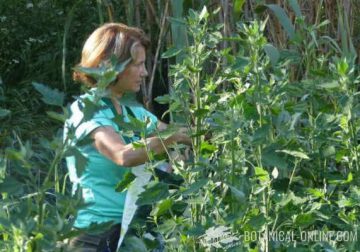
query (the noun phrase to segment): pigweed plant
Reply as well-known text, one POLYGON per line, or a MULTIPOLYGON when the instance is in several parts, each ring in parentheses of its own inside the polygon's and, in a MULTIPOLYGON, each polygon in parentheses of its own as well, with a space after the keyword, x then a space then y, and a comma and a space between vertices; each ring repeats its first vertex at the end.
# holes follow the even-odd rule
POLYGON ((326 22, 317 27, 309 26, 299 16, 291 50, 279 50, 269 43, 264 35, 265 22, 254 21, 248 24, 238 23, 238 36, 230 38, 222 38, 219 27, 209 27, 206 22, 211 15, 204 8, 200 14, 191 10, 185 24, 192 44, 181 52, 171 49, 162 55, 167 58, 182 52, 183 62, 172 66, 173 92, 168 96, 158 98, 158 102, 169 103, 169 112, 182 117, 191 131, 193 142, 191 159, 184 162, 174 162, 175 172, 184 178, 184 183, 168 197, 154 206, 165 211, 157 211, 153 217, 158 225, 157 229, 165 238, 167 248, 171 251, 203 251, 215 248, 238 251, 283 251, 297 249, 304 251, 318 251, 322 249, 333 251, 355 251, 359 249, 357 233, 358 229, 359 175, 359 78, 355 61, 330 38, 317 38, 315 30, 321 28, 326 22), (235 55, 230 54, 230 49, 218 50, 217 44, 224 39, 230 39, 239 43, 240 51, 235 55), (306 234, 323 233, 328 234, 332 231, 344 231, 349 239, 338 237, 318 239, 306 234), (181 215, 176 215, 170 205, 181 201, 185 208, 181 215), (305 40, 312 40, 311 46, 304 47, 305 40), (284 238, 275 235, 283 233, 289 235, 284 238))
MULTIPOLYGON (((289 35, 289 48, 277 48, 268 41, 264 34, 266 20, 237 24, 237 34, 224 38, 220 32, 222 25, 209 26, 209 21, 215 13, 209 13, 205 7, 200 13, 191 10, 185 20, 171 20, 186 26, 191 45, 181 50, 171 49, 163 54, 163 59, 181 55, 182 61, 171 66, 172 91, 167 95, 157 98, 157 102, 170 104, 168 112, 175 122, 187 126, 193 141, 190 150, 181 145, 175 145, 163 155, 155 155, 148 150, 149 161, 146 165, 153 174, 153 180, 146 185, 136 204, 142 209, 133 221, 127 239, 125 251, 149 251, 163 249, 169 251, 360 251, 359 222, 360 189, 359 184, 359 142, 360 116, 358 67, 355 63, 356 55, 351 48, 351 39, 339 46, 335 40, 319 35, 326 22, 316 25, 307 25, 295 1, 289 1, 296 14, 294 26, 278 5, 265 5, 274 12, 289 35), (220 49, 219 43, 230 39, 240 49, 235 54, 230 48, 220 49), (165 161, 172 164, 173 174, 160 173, 156 168, 165 161), (177 159, 185 153, 187 158, 177 159)), ((0 249, 7 251, 66 251, 66 239, 77 234, 72 228, 71 218, 82 205, 78 197, 71 197, 61 159, 67 156, 76 156, 80 175, 86 164, 86 158, 81 156, 76 146, 72 144, 72 133, 77 129, 71 127, 68 139, 62 139, 60 132, 52 139, 43 138, 36 143, 18 141, 20 146, 10 146, 0 153, 0 190, 1 194, 0 223, 0 249)), ((89 69, 78 69, 98 79, 98 88, 95 100, 83 99, 87 106, 83 120, 89 119, 99 108, 99 101, 105 93, 106 88, 123 68, 114 61, 109 68, 89 69)), ((50 117, 63 123, 67 115, 63 93, 35 83, 34 87, 42 94, 44 103, 57 107, 57 112, 47 112, 50 117)), ((136 130, 142 138, 146 138, 146 123, 132 118, 125 124, 120 116, 114 119, 130 137, 136 130)), ((134 176, 129 172, 114 190, 123 191, 133 182, 134 176)), ((155 133, 164 139, 176 131, 177 127, 171 127, 165 131, 155 133)), ((134 148, 147 147, 144 141, 133 143, 134 148)), ((5 118, 11 112, 1 109, 0 117, 5 118)))

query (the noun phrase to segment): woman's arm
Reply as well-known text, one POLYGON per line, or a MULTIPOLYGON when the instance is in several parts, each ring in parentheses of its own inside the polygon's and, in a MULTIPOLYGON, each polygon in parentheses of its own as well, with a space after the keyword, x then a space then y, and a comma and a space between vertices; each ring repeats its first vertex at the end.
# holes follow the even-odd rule
MULTIPOLYGON (((100 127, 94 130, 91 134, 91 136, 94 140, 94 145, 97 150, 117 164, 126 167, 131 167, 139 165, 144 163, 148 160, 148 156, 145 148, 135 148, 130 144, 125 144, 120 137, 115 131, 112 127, 106 126, 108 127, 100 127)), ((163 153, 165 151, 165 147, 167 147, 177 142, 182 143, 187 145, 191 145, 191 138, 185 134, 181 130, 166 139, 161 140, 159 137, 151 137, 146 139, 147 149, 159 154, 163 153)))

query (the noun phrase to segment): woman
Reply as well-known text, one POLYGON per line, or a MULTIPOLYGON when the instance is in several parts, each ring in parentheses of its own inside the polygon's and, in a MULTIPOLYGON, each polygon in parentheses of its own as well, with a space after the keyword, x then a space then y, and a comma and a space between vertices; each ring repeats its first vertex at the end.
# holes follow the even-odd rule
MULTIPOLYGON (((149 159, 145 148, 133 148, 132 141, 140 140, 138 136, 130 137, 122 135, 122 128, 111 119, 118 115, 122 115, 125 121, 129 121, 129 115, 141 120, 149 120, 146 129, 146 135, 151 135, 155 129, 162 130, 166 128, 166 124, 158 121, 156 117, 142 107, 136 106, 125 106, 118 101, 126 93, 139 91, 142 82, 148 74, 145 67, 146 51, 149 41, 142 30, 117 23, 108 23, 95 30, 89 37, 84 45, 80 65, 81 67, 92 68, 98 67, 105 62, 109 62, 111 57, 115 56, 120 63, 131 59, 124 70, 117 77, 115 81, 107 87, 108 95, 98 101, 100 109, 84 121, 86 106, 86 100, 94 101, 96 90, 96 81, 89 75, 79 72, 74 72, 74 80, 79 81, 88 86, 93 87, 90 92, 79 97, 71 106, 71 115, 65 124, 64 138, 67 138, 73 130, 71 144, 77 147, 81 155, 87 157, 87 164, 81 175, 77 175, 77 155, 67 157, 67 164, 71 180, 73 184, 73 190, 80 188, 85 203, 90 203, 78 211, 74 226, 78 229, 85 229, 94 223, 98 224, 110 222, 114 224, 111 229, 99 235, 85 233, 73 239, 70 244, 75 247, 81 246, 84 251, 115 251, 120 228, 126 193, 115 192, 115 186, 123 177, 129 168, 145 163, 149 159), (86 139, 92 139, 91 143, 87 143, 86 139)), ((163 153, 166 147, 175 143, 191 144, 191 139, 181 131, 165 139, 160 139, 156 136, 145 139, 147 149, 158 154, 163 153)))

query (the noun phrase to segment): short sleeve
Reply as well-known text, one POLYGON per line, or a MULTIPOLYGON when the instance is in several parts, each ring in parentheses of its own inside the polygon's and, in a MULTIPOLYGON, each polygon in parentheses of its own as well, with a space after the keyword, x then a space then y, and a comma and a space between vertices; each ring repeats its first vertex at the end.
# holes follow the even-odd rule
POLYGON ((95 112, 93 116, 90 120, 84 121, 83 120, 84 115, 82 110, 80 108, 78 102, 74 102, 71 107, 71 115, 66 124, 75 128, 75 139, 80 140, 84 139, 87 136, 94 130, 99 127, 108 126, 113 127, 118 132, 118 126, 113 122, 111 110, 107 109, 100 109, 99 111, 95 112))
POLYGON ((156 116, 150 112, 145 109, 143 109, 143 111, 145 119, 148 118, 150 119, 150 121, 148 125, 147 126, 147 134, 150 134, 154 132, 157 127, 158 120, 156 116))
POLYGON ((138 107, 131 107, 131 111, 134 113, 137 118, 145 122, 146 122, 148 118, 149 121, 148 124, 147 123, 146 134, 149 134, 147 135, 154 133, 154 132, 157 127, 158 120, 156 116, 144 108, 140 106, 138 107))

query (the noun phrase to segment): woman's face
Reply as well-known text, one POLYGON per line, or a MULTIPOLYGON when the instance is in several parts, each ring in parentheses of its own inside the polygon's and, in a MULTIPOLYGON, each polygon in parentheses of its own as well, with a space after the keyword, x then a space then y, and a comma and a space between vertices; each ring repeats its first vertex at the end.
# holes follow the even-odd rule
POLYGON ((117 96, 122 96, 126 92, 139 92, 143 80, 148 74, 145 65, 146 56, 145 47, 139 45, 134 48, 133 57, 132 61, 126 68, 118 77, 115 85, 110 86, 111 93, 117 96))

